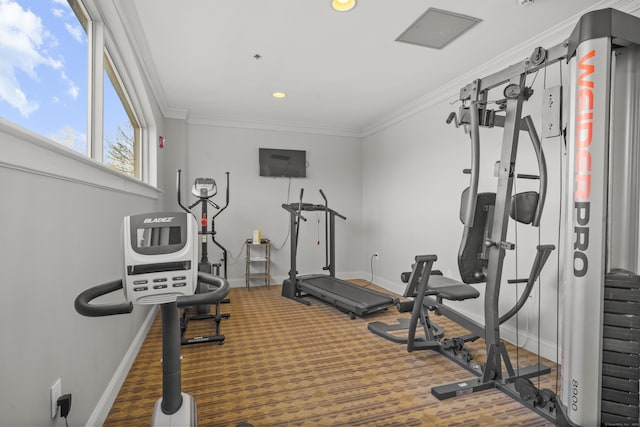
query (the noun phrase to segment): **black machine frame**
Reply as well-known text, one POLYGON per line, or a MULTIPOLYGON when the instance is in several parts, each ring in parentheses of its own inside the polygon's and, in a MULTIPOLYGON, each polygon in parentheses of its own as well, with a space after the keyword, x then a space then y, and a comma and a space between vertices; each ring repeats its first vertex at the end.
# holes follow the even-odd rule
MULTIPOLYGON (((162 327, 162 397, 155 404, 153 415, 150 425, 155 426, 176 425, 197 426, 197 410, 195 401, 191 395, 182 392, 181 360, 179 320, 179 308, 197 305, 208 305, 213 304, 226 296, 229 291, 229 284, 225 279, 203 272, 197 272, 197 281, 211 285, 206 292, 192 295, 177 297, 175 301, 160 304, 162 327)), ((74 303, 74 307, 79 314, 89 317, 99 317, 132 313, 134 306, 131 301, 102 304, 92 304, 92 301, 102 296, 123 290, 124 282, 121 278, 88 288, 77 296, 74 303)))
MULTIPOLYGON (((531 119, 522 118, 523 103, 531 96, 532 90, 526 86, 526 76, 563 59, 570 63, 581 45, 603 47, 605 62, 613 49, 640 44, 640 27, 638 18, 612 9, 602 9, 584 14, 566 41, 547 50, 541 47, 536 48, 528 59, 481 79, 475 80, 461 89, 460 98, 463 104, 458 115, 452 113, 446 121, 464 125, 471 137, 472 147, 472 162, 470 186, 471 196, 463 200, 461 215, 466 231, 474 226, 478 177, 479 127, 504 127, 501 156, 496 169, 498 180, 491 228, 485 241, 487 260, 482 279, 486 284, 484 304, 484 327, 443 304, 444 299, 459 299, 445 287, 433 286, 431 268, 436 256, 415 257, 423 276, 412 277, 405 293, 415 297, 407 342, 408 351, 421 348, 437 350, 444 354, 444 347, 437 337, 429 337, 430 320, 425 315, 427 309, 442 314, 470 330, 471 334, 484 338, 487 352, 486 363, 476 374, 475 378, 433 388, 431 393, 441 400, 495 387, 557 425, 596 425, 601 424, 638 425, 638 403, 637 354, 630 358, 622 354, 638 348, 627 341, 632 332, 620 337, 580 335, 576 341, 591 341, 596 349, 602 340, 610 358, 617 357, 625 367, 604 364, 579 371, 577 375, 590 374, 597 381, 578 381, 572 376, 564 379, 561 397, 549 390, 539 390, 526 378, 549 371, 543 366, 514 370, 500 336, 500 326, 505 316, 517 311, 519 303, 505 315, 500 317, 498 307, 505 251, 515 249, 515 244, 506 241, 509 216, 519 221, 538 226, 544 198, 542 168, 540 177, 515 175, 515 163, 520 130, 533 130, 531 119), (515 178, 540 179, 536 212, 526 211, 524 216, 513 210, 513 200, 521 196, 513 194, 515 178), (508 85, 498 111, 488 109, 488 92, 504 84, 508 85), (415 332, 420 320, 427 331, 427 340, 416 341, 415 332), (614 383, 624 383, 630 393, 607 390, 614 383), (632 361, 635 366, 635 378, 623 377, 632 361), (583 415, 585 408, 597 416, 583 415)), ((623 287, 622 298, 630 298, 627 289, 638 288, 639 276, 625 272, 612 272, 603 277, 605 314, 615 303, 607 300, 608 296, 623 287)), ((540 245, 527 284, 538 275, 554 246, 540 245)), ((627 319, 636 307, 624 299, 627 319)), ((611 64, 598 62, 607 74, 611 64)), ((593 68, 588 62, 581 71, 586 74, 593 68)), ((378 327, 378 335, 385 337, 385 327, 378 327)), ((526 279, 514 279, 508 283, 521 283, 526 279)), ((600 292, 595 292, 594 298, 601 298, 600 292)), ((574 246, 570 241, 569 250, 573 252, 574 246)), ((470 364, 458 362, 467 369, 470 364)), ((585 77, 583 84, 592 84, 585 77)), ((563 367, 567 376, 570 367, 563 367)), ((579 356, 587 352, 575 351, 579 356)), ((603 135, 608 135, 605 124, 603 135)), ((389 331, 397 330, 391 325, 389 331)), ((540 166, 540 155, 536 149, 540 166)))
MULTIPOLYGON (((435 388, 434 394, 438 393, 447 398, 492 387, 496 387, 544 417, 559 424, 571 424, 572 415, 566 411, 565 402, 547 390, 539 390, 522 378, 513 378, 502 374, 502 365, 510 366, 506 352, 500 340, 498 304, 505 251, 513 247, 506 241, 508 218, 513 187, 515 156, 517 150, 523 103, 529 98, 531 91, 526 85, 526 76, 562 60, 570 61, 581 44, 597 38, 606 39, 610 50, 615 45, 620 47, 640 43, 640 33, 637 18, 612 9, 603 9, 584 14, 567 40, 547 50, 541 47, 536 48, 529 58, 504 70, 474 81, 461 89, 460 96, 463 106, 460 110, 461 121, 469 129, 474 150, 479 146, 479 126, 491 127, 499 124, 504 128, 502 150, 498 171, 498 185, 492 231, 487 243, 489 250, 485 299, 485 320, 484 335, 487 351, 487 362, 481 378, 467 382, 463 388, 458 383, 435 388), (510 96, 505 89, 504 123, 495 122, 496 114, 487 108, 489 90, 505 84, 518 89, 510 96)), ((623 420, 623 417, 607 415, 608 419, 623 420)), ((425 297, 427 306, 433 302, 430 297, 425 297)), ((438 305, 436 309, 441 310, 443 305, 438 305)), ((594 406, 599 402, 590 402, 594 406)), ((637 405, 635 411, 637 423, 637 405)))
MULTIPOLYGON (((223 277, 227 280, 227 249, 215 239, 215 218, 223 212, 229 206, 229 172, 225 172, 226 176, 226 194, 225 205, 221 207, 216 204, 207 197, 201 196, 193 203, 187 207, 182 203, 181 190, 181 175, 182 171, 178 168, 176 181, 177 191, 177 203, 187 213, 195 216, 191 210, 196 206, 201 205, 201 216, 200 220, 201 228, 198 234, 201 239, 201 256, 198 266, 198 271, 219 276, 221 263, 211 263, 208 258, 208 249, 206 236, 210 236, 213 243, 222 250, 223 255, 222 259, 223 277), (218 211, 212 217, 208 219, 208 209, 209 205, 218 211), (211 224, 211 230, 208 229, 211 224)), ((210 307, 206 305, 196 306, 196 314, 190 314, 192 307, 184 307, 180 320, 181 330, 181 345, 186 345, 213 342, 223 344, 226 337, 221 333, 221 320, 230 318, 230 314, 221 312, 221 303, 231 303, 227 297, 216 302, 214 313, 210 313, 210 307), (215 323, 215 335, 195 336, 190 338, 184 337, 190 320, 207 320, 212 318, 215 323)), ((206 284, 199 284, 198 286, 206 286, 206 284)))
POLYGON ((386 309, 397 303, 398 299, 389 295, 336 278, 335 273, 335 217, 346 220, 345 216, 328 207, 328 201, 323 191, 319 190, 321 195, 324 200, 324 204, 302 203, 304 189, 301 189, 299 203, 282 204, 282 208, 290 214, 290 265, 289 278, 283 281, 282 296, 309 306, 310 302, 303 297, 310 295, 327 302, 347 313, 353 318, 357 316, 362 316, 386 309), (308 221, 302 212, 319 211, 325 213, 325 241, 326 247, 325 256, 326 265, 322 268, 330 274, 297 275, 297 255, 300 221, 308 221))

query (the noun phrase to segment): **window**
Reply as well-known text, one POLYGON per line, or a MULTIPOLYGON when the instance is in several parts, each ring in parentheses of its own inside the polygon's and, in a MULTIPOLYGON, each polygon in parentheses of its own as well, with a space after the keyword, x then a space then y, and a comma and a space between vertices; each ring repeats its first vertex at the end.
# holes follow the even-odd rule
POLYGON ((88 39, 86 31, 67 0, 0 0, 0 58, 4 58, 0 66, 0 113, 1 117, 86 155, 88 151, 87 138, 88 39))
POLYGON ((105 55, 104 90, 104 131, 103 154, 104 162, 113 168, 136 178, 140 178, 140 127, 123 88, 120 79, 113 66, 108 54, 105 55))
MULTIPOLYGON (((0 117, 92 158, 133 177, 142 179, 143 131, 127 91, 122 77, 131 77, 119 72, 118 64, 108 50, 118 53, 110 38, 107 42, 105 25, 99 16, 101 12, 95 0, 0 0, 0 117), (98 56, 89 56, 92 52, 99 52, 98 56)), ((153 179, 147 170, 146 179, 153 179)))

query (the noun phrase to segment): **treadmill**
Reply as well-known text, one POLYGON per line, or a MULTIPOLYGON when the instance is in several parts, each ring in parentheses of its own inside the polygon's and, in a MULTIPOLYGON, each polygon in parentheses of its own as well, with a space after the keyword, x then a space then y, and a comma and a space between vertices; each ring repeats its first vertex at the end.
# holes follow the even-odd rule
POLYGON ((282 296, 289 298, 310 306, 310 302, 302 297, 310 295, 331 304, 340 310, 349 314, 352 319, 356 316, 362 316, 386 309, 397 303, 398 299, 380 292, 359 286, 335 277, 335 217, 346 220, 345 216, 328 207, 327 198, 321 189, 320 193, 326 204, 302 203, 303 190, 302 188, 299 203, 283 204, 282 207, 290 214, 291 240, 291 267, 288 278, 283 283, 282 296), (300 221, 307 221, 302 212, 322 210, 325 214, 325 253, 327 265, 322 268, 330 274, 316 274, 297 276, 296 263, 300 221))

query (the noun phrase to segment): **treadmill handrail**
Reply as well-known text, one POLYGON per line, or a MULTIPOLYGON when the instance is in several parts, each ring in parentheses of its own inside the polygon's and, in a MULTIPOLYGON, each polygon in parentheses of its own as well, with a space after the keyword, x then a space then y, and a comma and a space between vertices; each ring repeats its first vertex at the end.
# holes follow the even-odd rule
POLYGON ((330 208, 326 209, 331 213, 340 218, 344 220, 346 220, 346 217, 342 215, 334 210, 330 208))
POLYGON ((300 213, 298 208, 296 206, 294 209, 293 205, 286 204, 282 203, 282 208, 288 211, 289 213, 298 217, 305 221, 307 221, 307 219, 300 213))
POLYGON ((290 212, 294 212, 294 213, 298 214, 298 210, 305 211, 325 211, 338 217, 344 220, 348 219, 343 215, 333 209, 327 208, 323 205, 317 204, 309 204, 303 203, 301 207, 299 207, 298 203, 293 203, 291 204, 282 204, 282 208, 290 212))

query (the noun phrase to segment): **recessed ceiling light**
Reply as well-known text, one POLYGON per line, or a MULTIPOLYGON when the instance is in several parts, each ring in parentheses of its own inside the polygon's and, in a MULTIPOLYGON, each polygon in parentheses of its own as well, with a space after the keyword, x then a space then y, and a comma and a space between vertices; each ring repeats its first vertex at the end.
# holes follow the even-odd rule
POLYGON ((356 4, 356 0, 332 0, 332 8, 337 11, 343 12, 348 11, 354 8, 356 4))
POLYGON ((274 98, 281 99, 286 97, 287 96, 286 93, 282 92, 273 92, 272 95, 274 98))

